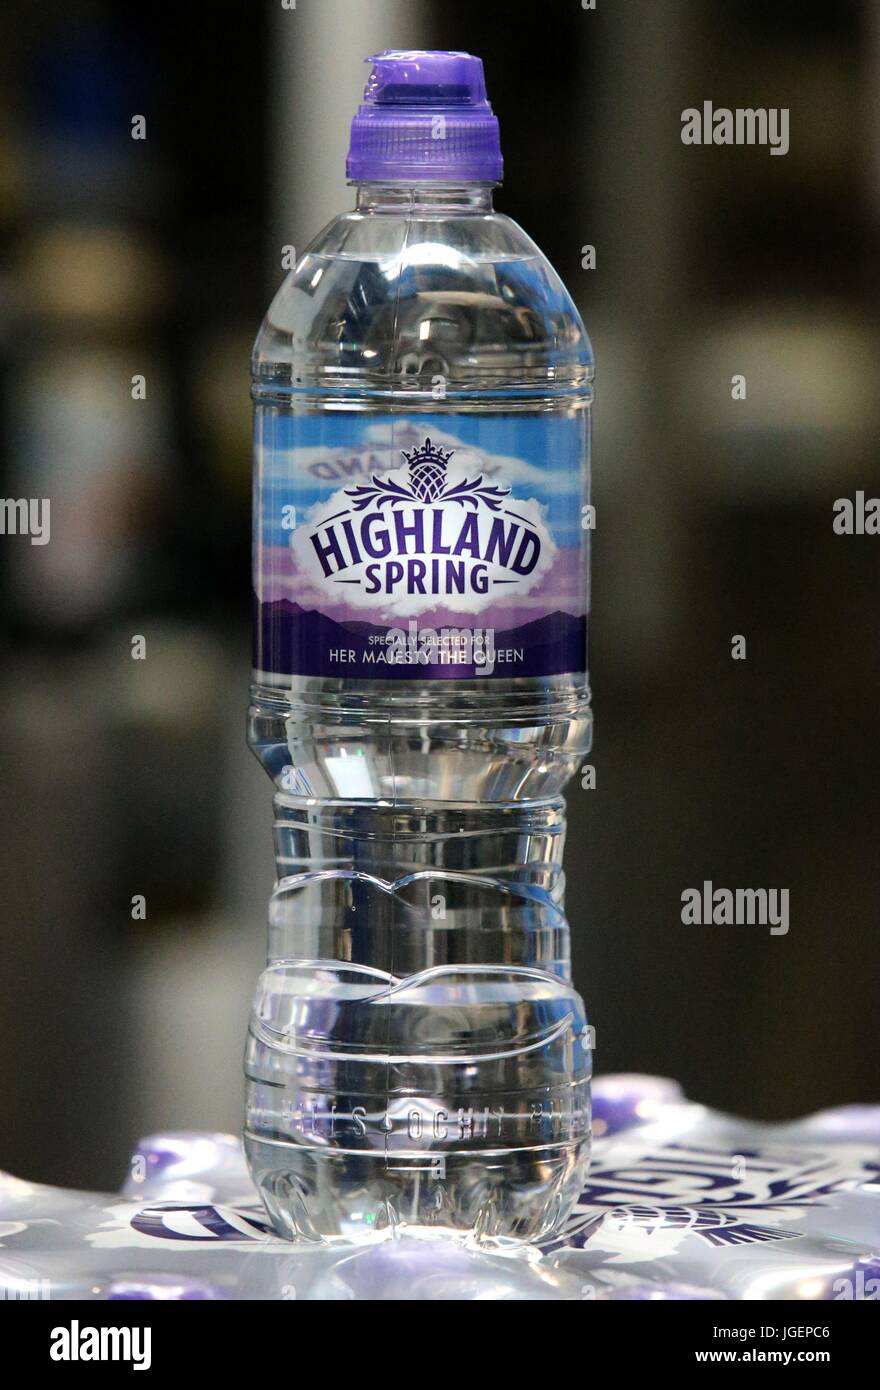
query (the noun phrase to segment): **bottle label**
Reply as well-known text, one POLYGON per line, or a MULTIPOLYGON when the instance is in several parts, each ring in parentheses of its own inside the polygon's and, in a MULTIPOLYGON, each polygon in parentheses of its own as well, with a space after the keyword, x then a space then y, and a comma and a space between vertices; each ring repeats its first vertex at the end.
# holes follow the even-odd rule
POLYGON ((576 406, 564 414, 376 416, 351 412, 300 414, 264 407, 257 412, 254 572, 256 672, 270 685, 287 676, 343 677, 365 679, 450 679, 536 677, 586 671, 589 508, 587 409, 576 406))

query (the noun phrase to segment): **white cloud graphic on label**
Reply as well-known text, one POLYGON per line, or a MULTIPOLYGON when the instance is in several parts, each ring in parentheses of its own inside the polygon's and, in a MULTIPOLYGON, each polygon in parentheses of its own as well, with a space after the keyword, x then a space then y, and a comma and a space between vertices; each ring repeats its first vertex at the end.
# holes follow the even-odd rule
POLYGON ((290 539, 300 573, 318 590, 363 610, 392 606, 396 615, 411 616, 440 606, 453 612, 478 613, 504 595, 522 596, 530 592, 550 570, 557 548, 544 520, 545 508, 534 499, 518 499, 496 474, 470 476, 452 462, 455 452, 426 437, 420 445, 401 453, 405 464, 338 491, 311 511, 290 539))

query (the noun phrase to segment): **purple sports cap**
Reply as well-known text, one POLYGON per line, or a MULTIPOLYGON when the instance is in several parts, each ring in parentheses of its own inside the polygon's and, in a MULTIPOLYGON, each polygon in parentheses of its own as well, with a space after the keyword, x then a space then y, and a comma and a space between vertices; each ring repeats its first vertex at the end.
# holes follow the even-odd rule
POLYGON ((346 176, 352 181, 499 182, 503 169, 498 122, 487 99, 482 61, 478 57, 462 52, 389 50, 368 59, 374 66, 364 92, 364 100, 353 120, 346 176))

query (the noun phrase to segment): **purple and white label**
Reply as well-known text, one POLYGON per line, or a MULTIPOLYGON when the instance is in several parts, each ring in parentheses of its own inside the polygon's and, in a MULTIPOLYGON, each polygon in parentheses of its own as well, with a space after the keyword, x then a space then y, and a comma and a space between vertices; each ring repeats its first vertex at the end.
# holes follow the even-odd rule
POLYGON ((271 684, 286 676, 336 676, 373 679, 532 677, 585 671, 589 518, 586 419, 582 409, 559 415, 443 415, 407 417, 330 414, 295 415, 270 408, 257 418, 257 492, 255 502, 255 668, 271 684))

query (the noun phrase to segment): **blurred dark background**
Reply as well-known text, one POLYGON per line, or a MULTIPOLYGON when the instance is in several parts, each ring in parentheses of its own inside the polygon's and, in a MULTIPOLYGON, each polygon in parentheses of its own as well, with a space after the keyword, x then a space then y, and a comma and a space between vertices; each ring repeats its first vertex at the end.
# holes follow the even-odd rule
POLYGON ((876 3, 787 0, 599 0, 595 13, 570 0, 535 7, 480 0, 342 0, 137 7, 73 0, 57 11, 9 0, 0 17, 0 441, 5 497, 51 497, 51 543, 0 535, 3 832, 0 932, 0 1166, 37 1180, 114 1188, 136 1137, 158 1127, 239 1127, 241 1055, 251 990, 264 959, 265 912, 272 881, 270 786, 244 746, 249 655, 249 344, 281 275, 282 246, 303 244, 352 199, 342 174, 348 123, 366 76, 362 56, 386 47, 457 47, 480 53, 502 129, 508 180, 496 203, 530 230, 574 291, 597 350, 593 665, 597 790, 571 789, 567 860, 575 974, 598 1032, 597 1069, 668 1073, 710 1105, 773 1119, 852 1100, 879 1100, 875 1032, 879 977, 878 538, 833 534, 834 499, 878 490, 880 14, 876 3), (789 107, 792 149, 684 147, 680 113, 707 100, 717 107, 789 107), (681 925, 681 892, 708 879, 719 886, 789 888, 791 930, 681 925), (746 636, 748 660, 731 660, 732 635, 746 636), (731 400, 733 375, 746 376, 747 400, 731 400), (581 269, 583 246, 597 247, 597 269, 581 269), (130 138, 134 116, 146 117, 146 140, 130 138), (147 660, 131 659, 135 636, 146 638, 147 660))

